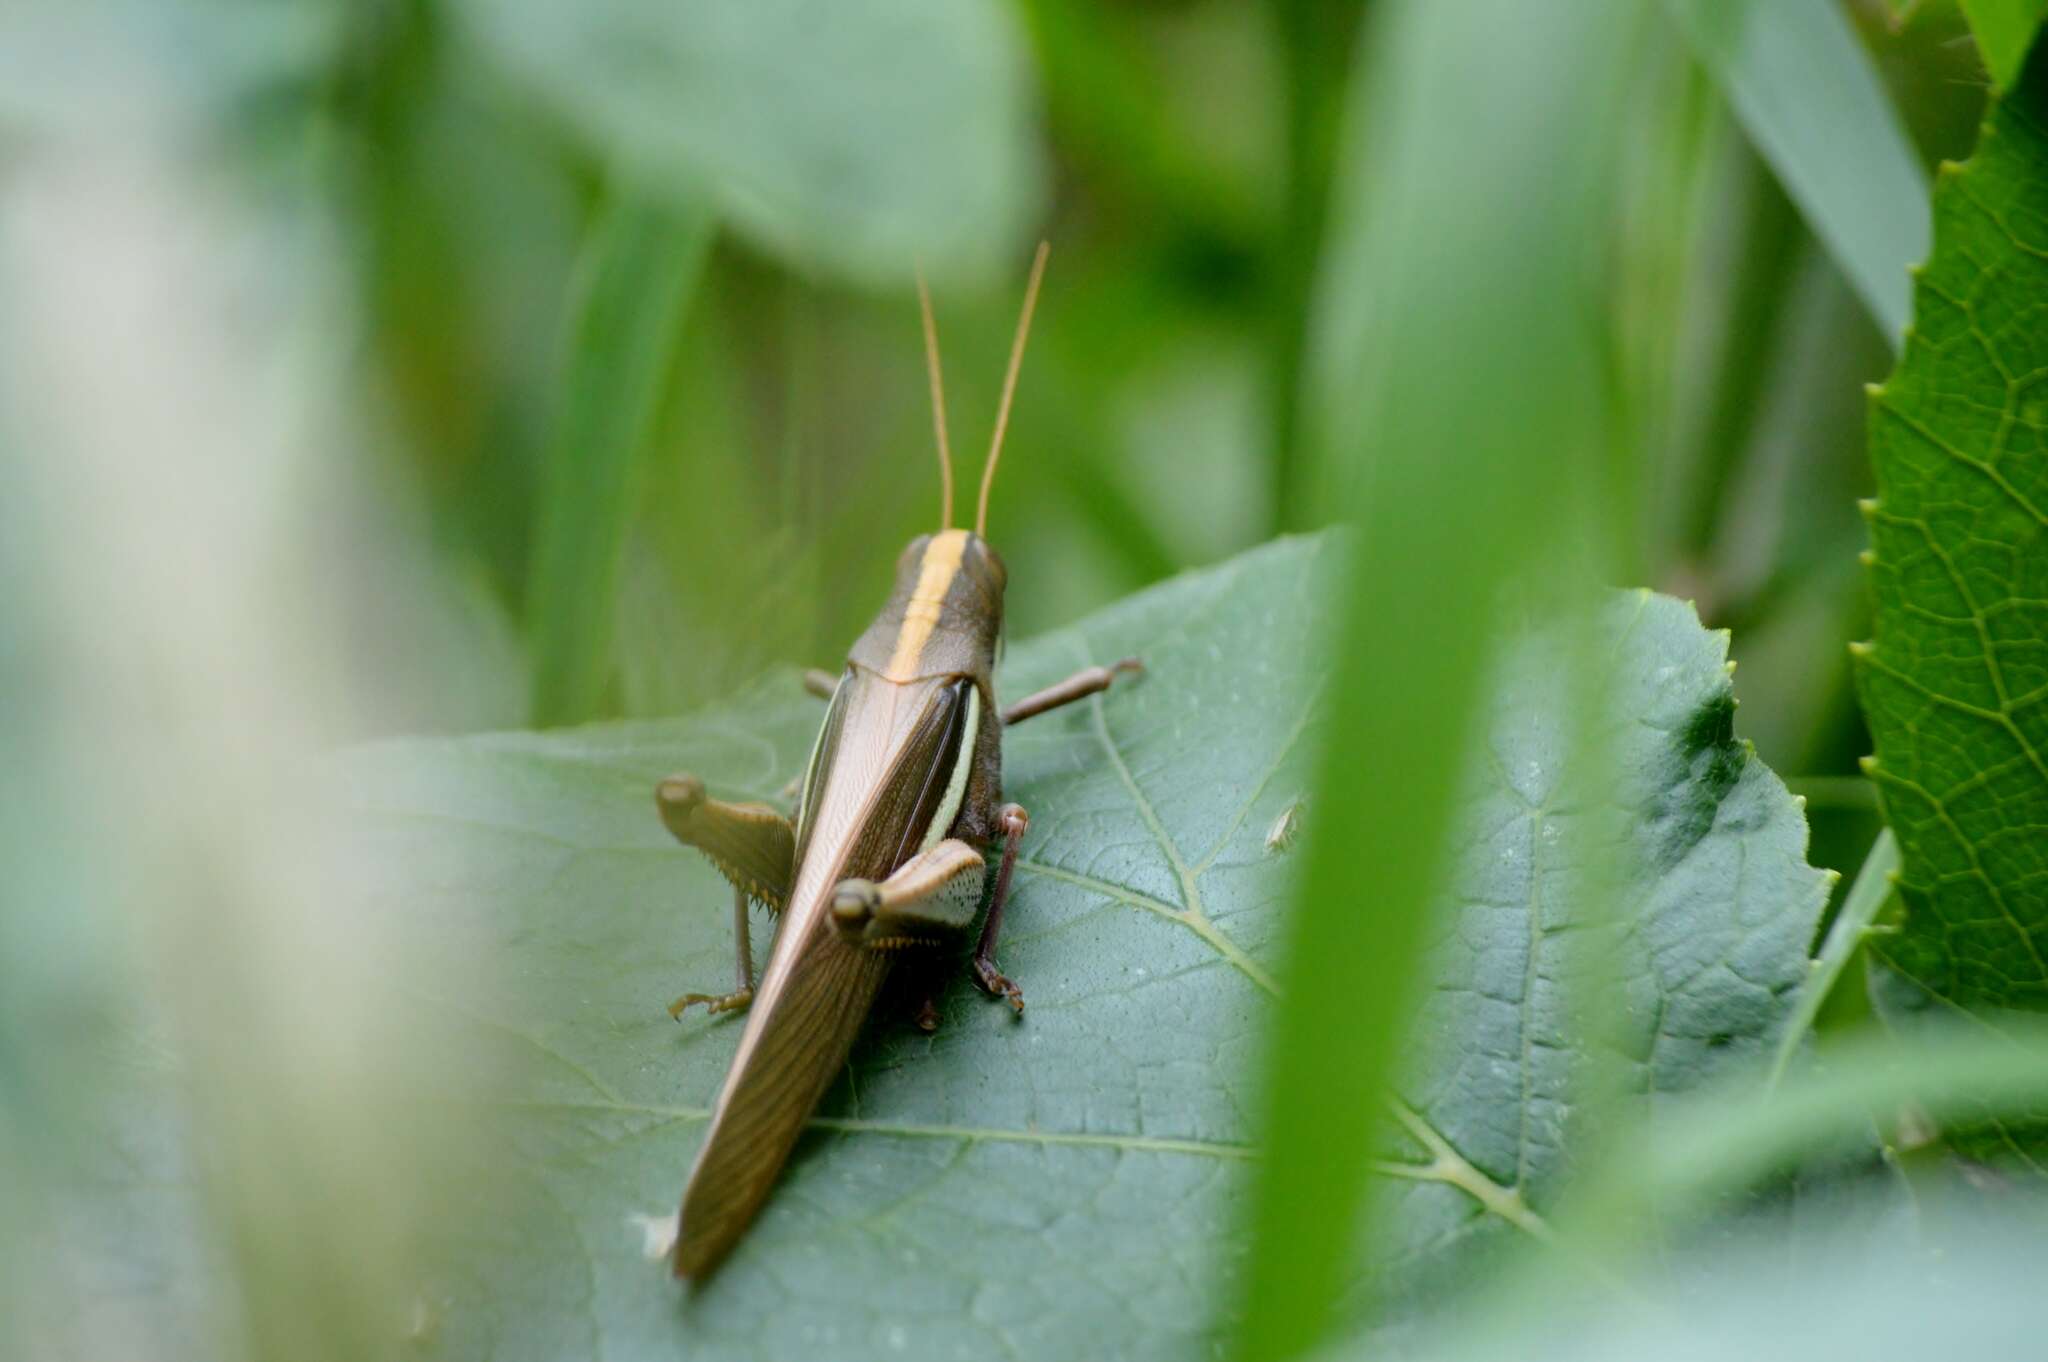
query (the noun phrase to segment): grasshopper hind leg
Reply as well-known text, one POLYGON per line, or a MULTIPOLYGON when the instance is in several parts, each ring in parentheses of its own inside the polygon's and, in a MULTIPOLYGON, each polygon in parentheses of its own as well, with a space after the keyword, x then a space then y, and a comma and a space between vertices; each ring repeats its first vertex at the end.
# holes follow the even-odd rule
POLYGON ((948 838, 915 856, 885 880, 847 879, 835 886, 830 903, 834 923, 847 942, 879 950, 940 945, 959 938, 970 928, 982 894, 986 864, 980 853, 958 838, 948 838))
MULTIPOLYGON (((981 898, 987 862, 981 854, 959 838, 948 838, 912 859, 883 882, 847 879, 835 887, 831 905, 834 920, 845 940, 875 949, 938 945, 969 931, 981 898)), ((984 924, 970 965, 977 984, 992 996, 1004 998, 1019 1015, 1025 1006, 1021 988, 998 969, 994 955, 1021 839, 1029 825, 1029 816, 1021 806, 1007 803, 996 815, 1004 846, 984 924)), ((920 1029, 930 1030, 937 1020, 929 1008, 919 1018, 920 1029)))
POLYGON ((668 1006, 669 1015, 679 1018, 689 1006, 703 1004, 711 1014, 742 1010, 752 1001, 754 983, 748 915, 749 900, 762 902, 773 911, 781 910, 794 864, 794 829, 786 815, 762 803, 734 804, 708 798, 702 780, 684 773, 661 782, 656 793, 662 821, 679 840, 703 852, 734 887, 734 926, 737 987, 723 994, 687 993, 668 1006))
POLYGON ((752 1003, 755 983, 751 951, 748 914, 749 898, 745 890, 736 888, 734 895, 734 932, 735 936, 737 985, 735 989, 725 994, 686 993, 669 1004, 667 1010, 671 1017, 680 1020, 682 1013, 691 1006, 703 1004, 710 1015, 743 1010, 752 1003))

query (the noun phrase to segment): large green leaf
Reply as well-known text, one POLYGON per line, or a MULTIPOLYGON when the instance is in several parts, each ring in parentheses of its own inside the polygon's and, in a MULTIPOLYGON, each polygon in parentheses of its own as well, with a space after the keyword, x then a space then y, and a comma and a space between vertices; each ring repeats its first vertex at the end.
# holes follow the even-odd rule
MULTIPOLYGON (((1292 844, 1318 712, 1337 702, 1319 684, 1320 600, 1341 553, 1331 540, 1288 540, 1136 596, 1069 630, 1015 647, 1002 680, 1013 695, 1088 661, 1141 652, 1144 678, 1007 736, 1006 787, 1035 815, 1001 958, 1030 999, 1021 1022, 952 974, 935 1038, 911 1027, 908 1002, 879 1019, 753 1231, 718 1276, 686 1297, 645 1249, 674 1203, 739 1026, 663 1015, 669 996, 728 977, 731 950, 723 882, 658 826, 650 797, 659 776, 688 767, 729 796, 773 797, 803 759, 819 711, 788 676, 695 718, 530 735, 391 741, 347 753, 337 772, 379 883, 368 909, 408 920, 420 936, 404 986, 423 1012, 474 1042, 492 1106, 480 1134, 477 1211, 456 1218, 455 1272, 434 1286, 437 1345, 450 1356, 1191 1356, 1211 1346, 1235 1258, 1259 1048, 1292 844)), ((1457 903, 1443 918, 1438 977, 1421 1027, 1432 1053, 1407 1086, 1398 1253, 1436 1276, 1537 1236, 1590 1126, 1574 1060, 1587 1048, 1560 993, 1577 909, 1569 894, 1581 807, 1570 802, 1561 637, 1539 636, 1510 649, 1464 818, 1457 903)), ((1671 1092, 1766 1048, 1802 971, 1825 880, 1803 862, 1804 824, 1783 786, 1734 737, 1725 645, 1677 602, 1639 592, 1603 607, 1596 634, 1613 667, 1611 752, 1621 775, 1600 808, 1625 812, 1627 1052, 1648 1091, 1671 1092)))
POLYGON ((672 187, 691 211, 709 194, 733 224, 799 264, 872 281, 903 282, 918 258, 939 273, 988 267, 1016 245, 1041 183, 1030 134, 1027 65, 1018 27, 993 0, 890 0, 860 4, 819 4, 798 0, 455 0, 470 33, 500 64, 553 103, 604 159, 652 192, 672 187))
POLYGON ((1916 289, 1916 319, 1901 364, 1871 403, 1871 448, 1880 494, 1870 506, 1875 642, 1859 648, 1858 678, 1878 755, 1869 765, 1902 851, 1903 928, 1879 943, 1882 958, 1922 1001, 1973 1011, 2048 1008, 2048 443, 2048 328, 2048 63, 2037 56, 2018 89, 1993 109, 1973 161, 1944 171, 1935 193, 1936 245, 1916 289))

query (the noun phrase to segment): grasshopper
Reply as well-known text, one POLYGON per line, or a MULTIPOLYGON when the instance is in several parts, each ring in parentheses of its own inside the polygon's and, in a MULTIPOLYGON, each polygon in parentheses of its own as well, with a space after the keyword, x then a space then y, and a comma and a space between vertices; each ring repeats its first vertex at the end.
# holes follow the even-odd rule
MULTIPOLYGON (((1030 274, 981 483, 975 531, 953 528, 953 490, 935 322, 923 279, 918 286, 942 478, 942 528, 912 541, 900 556, 889 602, 852 648, 841 676, 808 673, 806 686, 830 703, 799 786, 794 820, 766 803, 727 803, 708 797, 702 780, 684 773, 659 783, 657 801, 662 821, 679 840, 703 852, 732 884, 738 987, 726 994, 687 994, 669 1007, 673 1016, 698 1003, 715 1013, 746 1008, 749 1015, 682 1198, 672 1268, 681 1279, 700 1279, 716 1267, 757 1214, 815 1106, 840 1071, 893 963, 908 952, 963 942, 975 923, 988 875, 982 848, 1002 848, 970 967, 979 987, 1023 1014, 1023 991, 997 968, 994 951, 1028 814, 1001 796, 1002 729, 1108 688, 1119 674, 1141 670, 1137 659, 1087 668, 1004 709, 996 704, 993 673, 1001 648, 1006 567, 985 537, 989 497, 1048 248, 1041 243, 1030 274), (770 960, 756 988, 747 933, 750 900, 780 915, 770 960)), ((918 1024, 936 1024, 929 1001, 918 1024)))

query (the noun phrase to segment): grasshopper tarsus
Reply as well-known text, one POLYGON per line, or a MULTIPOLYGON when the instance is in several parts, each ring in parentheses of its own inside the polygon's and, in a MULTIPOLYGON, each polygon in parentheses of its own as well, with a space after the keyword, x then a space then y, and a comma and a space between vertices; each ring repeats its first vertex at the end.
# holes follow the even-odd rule
POLYGON ((1016 1015, 1021 1017, 1024 1011, 1024 1000, 1021 988, 1006 976, 1001 973, 992 959, 977 956, 973 963, 973 970, 978 985, 992 997, 1002 998, 1008 1001, 1016 1015))
POLYGON ((754 991, 751 985, 722 995, 698 993, 687 993, 669 1004, 667 1010, 672 1018, 680 1022, 683 1014, 689 1007, 701 1004, 705 1006, 708 1014, 714 1016, 727 1012, 744 1010, 752 1003, 754 991))

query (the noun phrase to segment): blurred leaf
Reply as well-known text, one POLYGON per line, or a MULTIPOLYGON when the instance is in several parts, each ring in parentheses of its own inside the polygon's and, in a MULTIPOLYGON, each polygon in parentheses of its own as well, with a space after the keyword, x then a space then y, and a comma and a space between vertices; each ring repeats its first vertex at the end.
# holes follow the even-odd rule
POLYGON ((708 195, 723 217, 767 249, 806 269, 831 270, 868 283, 903 283, 919 258, 938 275, 986 269, 1008 258, 1036 206, 1040 176, 1030 132, 1026 64, 1015 24, 992 0, 892 0, 856 5, 807 3, 803 0, 581 0, 454 0, 470 31, 503 65, 553 103, 606 163, 625 167, 637 182, 694 208, 708 195))
POLYGON ((571 315, 564 375, 541 499, 528 614, 533 632, 533 721, 541 727, 586 720, 598 714, 612 666, 612 634, 621 554, 635 499, 638 465, 653 448, 650 434, 684 310, 697 284, 714 227, 703 208, 685 216, 629 194, 612 205, 588 246, 571 315))
MULTIPOLYGON (((1214 1344, 1221 1279, 1235 1263, 1259 1051, 1289 874, 1283 822, 1318 819, 1300 800, 1327 691, 1317 677, 1324 585, 1344 557, 1329 540, 1289 540, 1147 592, 1063 632, 1013 648, 1003 687, 1014 695, 1093 659, 1142 652, 1144 679, 1008 735, 1005 789, 1035 813, 1001 958, 1031 1000, 1020 1024, 947 965, 936 1038, 908 1024, 915 997, 884 1010, 752 1233, 716 1279, 687 1298, 642 1247, 647 1225, 670 1212, 740 1028, 662 1014, 669 996, 731 970, 724 882, 661 829, 651 808, 655 780, 687 767, 727 795, 770 798, 802 763, 820 711, 785 675, 724 707, 682 721, 368 746, 344 757, 339 777, 378 882, 370 908, 410 920, 426 935, 404 988, 435 1015, 516 1072, 478 1149, 477 1210, 456 1220, 460 1265, 427 1294, 448 1299, 436 1337, 446 1355, 667 1357, 685 1340, 699 1357, 864 1357, 990 1349, 1012 1356, 1182 1357, 1214 1344)), ((1603 636, 1619 656, 1629 778, 1617 797, 1646 813, 1636 832, 1641 971, 1630 986, 1656 1085, 1676 1089, 1761 1048, 1801 970, 1820 878, 1799 864, 1799 817, 1780 786, 1732 737, 1723 648, 1676 601, 1615 597, 1603 636)), ((1560 810, 1538 811, 1555 786, 1564 721, 1553 640, 1525 647, 1500 692, 1460 845, 1460 895, 1427 1025, 1438 1064, 1411 1091, 1458 1151, 1409 1164, 1400 1233, 1436 1266, 1465 1263, 1521 1234, 1504 1218, 1436 1243, 1444 1224, 1519 1205, 1524 1228, 1557 1191, 1573 1137, 1571 1039, 1549 983, 1574 905, 1546 898, 1570 871, 1551 862, 1560 810)))
POLYGON ((1916 290, 1917 319, 1899 367, 1872 400, 1870 445, 1880 496, 1869 507, 1875 641, 1858 649, 1857 675, 1877 754, 1868 764, 1903 853, 1904 928, 1878 945, 1881 957, 1924 1001, 1973 1012, 2048 1009, 2048 464, 2043 436, 2048 420, 2041 384, 2048 348, 2038 323, 2048 292, 2048 54, 1991 114, 1975 159, 1944 171, 1935 194, 1936 246, 1916 290))
POLYGON ((1617 133, 1632 113, 1620 96, 1643 27, 1641 5, 1554 4, 1536 24, 1511 0, 1451 5, 1412 2, 1377 6, 1368 58, 1358 68, 1316 299, 1319 327, 1309 364, 1313 443, 1345 519, 1360 530, 1354 564, 1327 626, 1338 652, 1333 713, 1285 972, 1287 995, 1269 1039, 1265 1128, 1273 1156, 1260 1166, 1240 1357, 1268 1360, 1298 1356, 1322 1337, 1351 1278, 1367 1169, 1423 979, 1418 966, 1429 908, 1445 892, 1452 815, 1507 583, 1526 582, 1535 597, 1632 535, 1620 503, 1593 514, 1609 452, 1607 360, 1590 319, 1606 315, 1617 133))
POLYGON ((1896 345, 1911 316, 1907 270, 1925 257, 1928 239, 1927 188, 1917 157, 1853 28, 1833 0, 1666 0, 1667 7, 1722 90, 1754 144, 1890 340, 1896 345))
POLYGON ((1981 56, 1996 90, 2004 92, 2020 77, 2027 55, 2044 15, 2048 13, 2048 0, 1959 0, 1960 6, 1968 19, 1981 56))
POLYGON ((1601 1213, 1647 1196, 1673 1210, 1696 1209, 1792 1167, 1813 1150, 1862 1135, 1874 1112, 1896 1112, 1909 1104, 1935 1120, 2042 1109, 2048 1102, 2048 1032, 2035 1020, 2016 1023, 2003 1035, 1950 1018, 1898 1038, 1875 1029, 1837 1043, 1796 1082, 1772 1089, 1747 1072, 1674 1102, 1660 1138, 1619 1149, 1599 1178, 1582 1187, 1578 1218, 1601 1229, 1614 1223, 1601 1213))
MULTIPOLYGON (((1805 1238, 1789 1271, 1782 1234, 1766 1231, 1735 1236, 1704 1250, 1632 1264, 1631 1279, 1650 1275, 1676 1284, 1648 1305, 1631 1290, 1572 1300, 1514 1295, 1444 1325, 1425 1345, 1403 1354, 1442 1362, 1635 1362, 1867 1362, 1871 1359, 2028 1357, 2036 1351, 2048 1321, 2032 1272, 2043 1227, 2038 1206, 1999 1209, 1962 1206, 1931 1208, 1922 1220, 1935 1222, 1924 1243, 1900 1249, 1898 1234, 1874 1235, 1868 1212, 1805 1238)), ((1330 1358, 1385 1358, 1384 1349, 1334 1351, 1330 1358)))
POLYGON ((1163 84, 1128 12, 1077 0, 1027 0, 1023 7, 1047 90, 1047 114, 1067 156, 1083 170, 1097 177, 1111 194, 1141 199, 1152 226, 1207 239, 1225 248, 1241 248, 1255 229, 1254 205, 1247 203, 1214 162, 1215 153, 1173 117, 1163 84))

